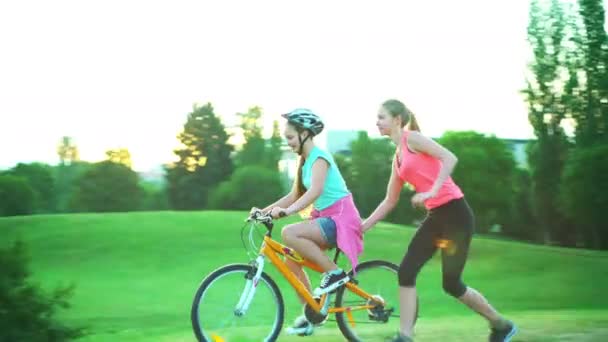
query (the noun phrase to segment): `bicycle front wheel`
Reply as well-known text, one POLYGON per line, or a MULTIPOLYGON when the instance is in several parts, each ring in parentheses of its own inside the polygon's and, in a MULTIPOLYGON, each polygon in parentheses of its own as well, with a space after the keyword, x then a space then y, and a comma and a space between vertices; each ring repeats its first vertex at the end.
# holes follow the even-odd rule
MULTIPOLYGON (((349 311, 336 313, 337 323, 342 333, 347 340, 352 342, 369 341, 378 341, 398 331, 400 318, 399 301, 398 266, 393 263, 381 260, 373 260, 359 263, 355 278, 359 287, 364 291, 378 300, 364 298, 352 292, 345 286, 338 290, 335 303, 335 308, 350 308, 349 311), (373 306, 373 308, 363 308, 366 306, 373 306)), ((416 299, 416 317, 418 310, 418 303, 416 299)), ((352 270, 349 275, 353 276, 352 270)))
POLYGON ((279 289, 276 284, 266 273, 262 273, 258 284, 252 284, 250 280, 255 271, 251 265, 239 264, 232 264, 217 269, 204 279, 195 295, 191 312, 191 319, 194 332, 199 342, 230 341, 276 341, 282 327, 284 316, 284 302, 279 289), (254 290, 254 294, 246 310, 241 310, 245 298, 243 294, 247 289, 254 290))

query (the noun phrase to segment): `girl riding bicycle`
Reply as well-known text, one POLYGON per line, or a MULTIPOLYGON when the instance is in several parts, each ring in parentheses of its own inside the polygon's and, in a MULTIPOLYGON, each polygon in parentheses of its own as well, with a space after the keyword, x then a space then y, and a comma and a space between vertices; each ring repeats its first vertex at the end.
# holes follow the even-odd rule
MULTIPOLYGON (((341 269, 325 254, 324 250, 337 247, 347 256, 354 268, 357 264, 357 259, 363 248, 360 216, 343 178, 331 154, 314 145, 313 138, 325 128, 321 118, 310 110, 301 108, 282 115, 287 121, 284 135, 290 148, 299 155, 298 168, 292 189, 288 194, 261 210, 268 212, 275 218, 292 215, 312 205, 313 209, 311 219, 286 226, 282 231, 282 241, 307 259, 320 265, 325 272, 319 286, 312 292, 316 297, 333 291, 349 281, 349 276, 341 269)), ((311 288, 310 282, 301 265, 286 258, 286 264, 310 292, 311 288)), ((312 335, 313 325, 301 316, 295 320, 292 332, 304 335, 312 335)))

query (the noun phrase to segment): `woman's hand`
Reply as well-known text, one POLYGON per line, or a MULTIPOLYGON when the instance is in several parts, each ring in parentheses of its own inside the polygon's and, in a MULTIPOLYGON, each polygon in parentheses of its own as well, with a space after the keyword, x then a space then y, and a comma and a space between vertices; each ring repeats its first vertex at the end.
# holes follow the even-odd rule
POLYGON ((432 198, 436 195, 434 193, 429 191, 429 192, 416 193, 413 197, 412 195, 411 202, 413 207, 424 207, 424 203, 427 199, 432 198))
POLYGON ((367 222, 369 221, 365 220, 362 222, 361 229, 361 233, 364 234, 370 229, 373 227, 367 222))

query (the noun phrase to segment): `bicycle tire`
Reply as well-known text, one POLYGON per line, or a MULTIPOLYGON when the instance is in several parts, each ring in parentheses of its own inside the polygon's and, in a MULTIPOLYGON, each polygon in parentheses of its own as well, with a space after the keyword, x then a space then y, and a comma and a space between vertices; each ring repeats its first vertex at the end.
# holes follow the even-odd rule
MULTIPOLYGON (((252 271, 252 266, 247 264, 231 264, 218 268, 205 277, 198 288, 194 297, 191 310, 191 321, 194 333, 199 342, 213 342, 211 338, 207 336, 212 333, 205 330, 204 323, 201 324, 199 311, 202 297, 211 289, 216 281, 230 274, 241 274, 245 275, 252 271)), ((256 287, 256 295, 261 287, 259 286, 265 285, 275 300, 277 309, 274 323, 268 335, 263 338, 264 341, 273 342, 277 340, 283 325, 284 317, 284 303, 282 295, 279 288, 272 278, 267 273, 262 272, 260 280, 256 287)), ((242 284, 246 284, 244 278, 242 284)))
MULTIPOLYGON (((397 294, 398 282, 398 272, 399 268, 396 264, 382 260, 369 260, 361 263, 357 265, 357 274, 354 278, 357 279, 359 274, 363 274, 371 270, 382 269, 388 270, 389 273, 394 273, 394 279, 388 274, 385 276, 389 277, 389 281, 394 281, 395 291, 395 295, 397 294)), ((351 342, 361 342, 364 340, 357 333, 349 321, 346 313, 339 311, 336 315, 336 321, 341 332, 346 339, 351 342)), ((342 307, 349 306, 348 303, 344 303, 345 294, 352 293, 344 286, 337 291, 335 302, 335 307, 342 307)), ((373 293, 372 289, 364 283, 359 283, 360 287, 364 290, 370 292, 371 295, 383 295, 378 293, 373 293)), ((416 307, 414 324, 418 317, 419 303, 416 297, 416 307)), ((398 326, 399 315, 394 315, 390 314, 389 320, 395 320, 398 326)), ((391 301, 395 302, 388 305, 393 306, 398 310, 399 306, 398 298, 391 301)), ((370 317, 369 322, 358 322, 359 325, 363 323, 375 323, 382 324, 382 322, 373 322, 370 317)), ((394 333, 393 330, 384 332, 385 328, 381 332, 387 334, 394 333)), ((348 275, 353 278, 354 270, 351 270, 348 275)), ((385 295, 383 298, 387 298, 385 295)))

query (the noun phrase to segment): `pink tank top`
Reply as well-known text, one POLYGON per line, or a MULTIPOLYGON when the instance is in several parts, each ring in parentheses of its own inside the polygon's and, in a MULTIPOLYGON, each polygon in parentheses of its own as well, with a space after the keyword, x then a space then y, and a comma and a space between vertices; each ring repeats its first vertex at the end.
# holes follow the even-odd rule
MULTIPOLYGON (((430 191, 439 173, 441 166, 441 161, 432 156, 422 153, 415 153, 409 150, 407 143, 407 138, 410 131, 404 131, 401 143, 401 156, 397 156, 395 166, 397 169, 400 179, 405 182, 411 184, 417 193, 430 191)), ((425 201, 425 207, 429 210, 440 206, 452 200, 464 197, 464 195, 460 188, 454 182, 451 177, 448 177, 439 190, 436 196, 425 201)))

